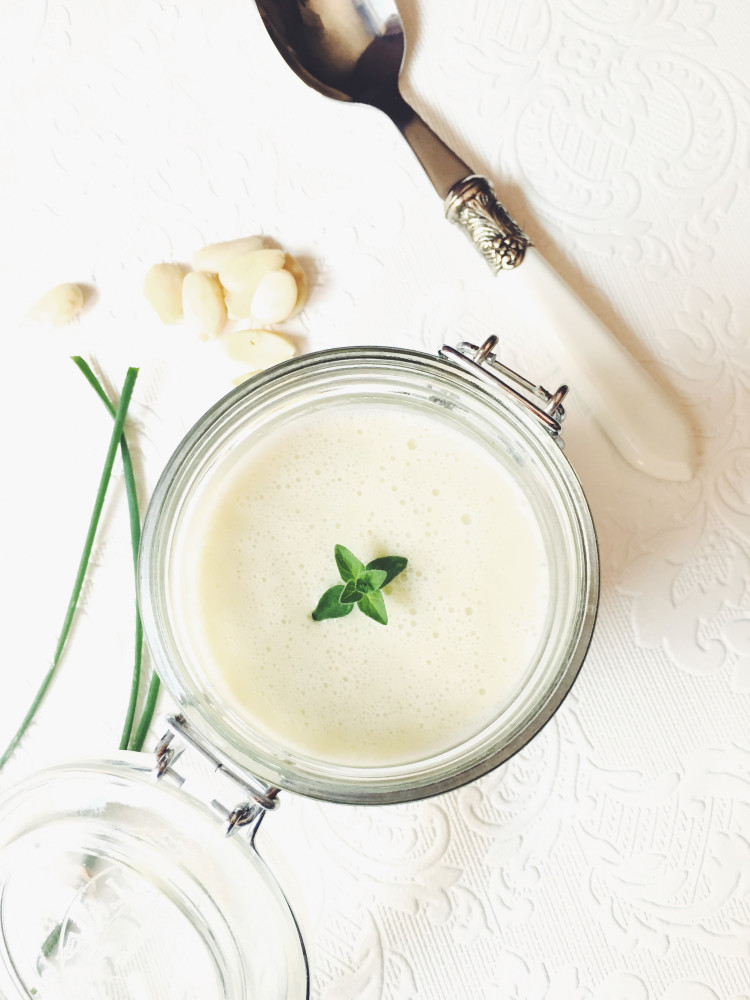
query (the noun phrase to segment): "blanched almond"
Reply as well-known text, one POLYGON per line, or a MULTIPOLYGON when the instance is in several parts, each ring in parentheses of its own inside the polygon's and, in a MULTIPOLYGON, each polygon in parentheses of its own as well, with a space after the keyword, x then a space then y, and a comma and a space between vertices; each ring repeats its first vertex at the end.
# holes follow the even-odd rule
POLYGON ((297 299, 293 310, 291 316, 297 315, 303 307, 307 298, 308 292, 308 284, 305 272, 297 260, 292 255, 288 254, 287 255, 284 267, 293 275, 297 285, 297 299))
POLYGON ((252 299, 251 308, 251 315, 261 323, 276 323, 281 322, 288 318, 294 310, 297 301, 298 291, 297 284, 293 275, 286 268, 269 272, 263 276, 252 299))
POLYGON ((183 310, 182 301, 182 285, 186 270, 182 265, 171 263, 159 263, 152 266, 146 274, 144 281, 144 295, 163 323, 171 324, 177 321, 182 315, 183 310))
POLYGON ((290 341, 276 333, 264 330, 242 330, 225 334, 220 340, 230 357, 247 365, 249 372, 255 373, 287 360, 294 356, 296 349, 290 341))
POLYGON ((29 313, 32 318, 58 326, 64 325, 77 315, 84 303, 84 296, 83 291, 78 285, 70 283, 63 283, 54 287, 43 295, 29 313))
POLYGON ((227 313, 222 286, 215 275, 198 271, 185 274, 182 286, 182 304, 185 318, 200 336, 216 337, 223 329, 227 319, 227 313))
POLYGON ((252 236, 211 244, 203 247, 193 255, 193 265, 196 270, 214 273, 218 273, 233 259, 243 254, 261 249, 263 245, 263 238, 259 236, 252 236))
POLYGON ((280 270, 284 265, 286 255, 283 251, 269 248, 247 252, 235 257, 219 270, 219 279, 226 290, 234 292, 254 293, 262 277, 270 271, 280 270))
POLYGON ((252 300, 256 289, 252 288, 249 292, 239 292, 225 291, 225 299, 228 315, 231 319, 240 319, 245 320, 250 318, 252 300))

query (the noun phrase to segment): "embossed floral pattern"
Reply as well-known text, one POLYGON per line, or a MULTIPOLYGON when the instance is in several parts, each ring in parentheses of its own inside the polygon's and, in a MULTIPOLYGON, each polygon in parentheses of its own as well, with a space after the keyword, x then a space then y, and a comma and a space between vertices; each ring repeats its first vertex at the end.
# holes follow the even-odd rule
MULTIPOLYGON (((395 344, 433 351, 444 342, 501 336, 500 354, 536 381, 572 383, 564 438, 598 524, 603 576, 600 618, 590 653, 570 698, 534 741, 497 772, 435 801, 373 809, 332 806, 284 794, 280 811, 265 821, 259 840, 277 859, 308 942, 316 1000, 750 1000, 750 162, 750 8, 740 0, 402 0, 410 43, 402 90, 466 161, 492 178, 507 209, 566 278, 691 417, 700 448, 699 474, 685 485, 651 481, 621 462, 578 399, 566 359, 504 303, 503 285, 443 219, 439 201, 391 123, 374 110, 329 103, 292 77, 264 34, 251 2, 184 3, 5 0, 0 15, 1 214, 5 236, 0 252, 5 382, 0 403, 8 490, 2 530, 6 618, 1 727, 7 733, 27 703, 52 648, 97 471, 88 459, 106 447, 107 428, 65 360, 70 352, 88 353, 112 385, 130 363, 144 366, 131 416, 144 493, 150 492, 170 451, 195 418, 229 388, 222 363, 179 333, 152 326, 138 298, 144 267, 158 259, 185 259, 200 242, 261 232, 284 243, 309 268, 310 304, 289 330, 303 350, 358 343, 395 344), (69 330, 31 335, 20 319, 41 291, 63 279, 95 285, 97 298, 69 330), (29 551, 55 554, 41 574, 29 551)), ((126 693, 131 623, 117 614, 130 598, 128 532, 112 530, 98 546, 72 654, 32 732, 2 777, 4 784, 53 755, 89 755, 95 747, 114 746, 126 693), (98 684, 104 663, 112 683, 98 684)), ((124 523, 124 499, 115 484, 111 524, 124 523)))

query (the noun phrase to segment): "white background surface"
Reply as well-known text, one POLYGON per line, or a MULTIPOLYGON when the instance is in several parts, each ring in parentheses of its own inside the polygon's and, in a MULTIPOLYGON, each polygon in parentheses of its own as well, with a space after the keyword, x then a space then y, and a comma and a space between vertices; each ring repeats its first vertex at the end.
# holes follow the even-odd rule
MULTIPOLYGON (((403 0, 410 46, 403 91, 464 158, 495 181, 507 206, 561 272, 688 412, 700 442, 700 471, 689 484, 659 483, 624 465, 574 396, 566 425, 567 450, 589 497, 600 537, 603 583, 598 631, 576 687, 552 723, 511 763, 461 791, 417 805, 372 809, 327 806, 288 796, 262 832, 270 854, 285 852, 283 877, 303 924, 312 962, 314 997, 329 1000, 737 1000, 750 997, 750 441, 749 9, 743 0, 556 0, 403 0)), ((391 124, 374 110, 337 105, 308 90, 289 72, 266 39, 251 1, 3 0, 0 16, 0 317, 2 321, 2 743, 9 738, 46 669, 67 602, 110 430, 109 418, 67 356, 82 352, 115 393, 129 364, 141 365, 129 429, 145 501, 174 445, 196 417, 229 388, 234 371, 214 345, 199 344, 185 329, 162 329, 141 298, 142 273, 157 259, 187 260, 202 242, 262 232, 302 258, 314 282, 308 309, 285 327, 301 350, 361 342, 435 349, 444 342, 500 335, 509 361, 546 384, 576 376, 522 317, 504 315, 502 285, 447 223, 425 177, 391 124), (43 291, 64 279, 92 289, 85 314, 63 332, 36 328, 22 317, 43 291)), ((125 503, 119 471, 106 511, 68 656, 37 724, 0 777, 3 786, 50 760, 114 748, 119 738, 131 658, 132 596, 125 503)))

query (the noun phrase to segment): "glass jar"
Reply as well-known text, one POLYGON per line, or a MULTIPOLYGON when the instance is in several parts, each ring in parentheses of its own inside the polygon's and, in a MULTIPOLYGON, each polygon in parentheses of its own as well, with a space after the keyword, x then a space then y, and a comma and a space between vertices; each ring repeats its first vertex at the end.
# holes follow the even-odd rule
MULTIPOLYGON (((558 439, 561 390, 554 397, 501 366, 492 354, 493 338, 482 346, 445 347, 440 357, 391 348, 355 348, 320 352, 292 360, 255 377, 225 397, 199 420, 175 451, 156 487, 144 525, 140 562, 139 597, 145 633, 159 674, 180 707, 179 725, 192 741, 205 741, 219 760, 238 766, 250 782, 261 781, 260 795, 281 787, 329 801, 353 803, 391 803, 434 795, 468 782, 501 763, 523 746, 554 713, 575 679, 589 644, 598 601, 598 558, 593 522, 579 482, 561 450, 558 439), (355 766, 333 763, 293 749, 256 728, 212 683, 191 642, 180 595, 180 554, 192 505, 228 455, 290 421, 319 410, 353 403, 408 408, 436 418, 482 446, 513 478, 531 507, 541 535, 549 569, 550 596, 540 642, 513 698, 470 738, 424 759, 388 766, 355 766)), ((479 510, 473 516, 482 532, 493 532, 479 510)))

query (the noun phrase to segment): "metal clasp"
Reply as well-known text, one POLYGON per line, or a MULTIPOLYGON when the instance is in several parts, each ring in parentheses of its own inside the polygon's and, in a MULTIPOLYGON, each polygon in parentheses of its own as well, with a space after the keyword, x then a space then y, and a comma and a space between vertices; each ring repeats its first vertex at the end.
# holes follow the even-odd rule
POLYGON ((211 799, 209 804, 225 824, 225 835, 231 835, 235 829, 253 825, 251 840, 265 812, 277 808, 279 789, 265 784, 249 774, 239 772, 228 759, 217 753, 213 747, 209 747, 204 740, 181 714, 167 718, 169 728, 155 749, 156 760, 155 771, 157 779, 169 778, 181 786, 187 779, 175 769, 175 765, 185 751, 185 744, 195 749, 216 771, 220 771, 231 783, 239 788, 241 801, 230 810, 216 799, 211 799), (179 736, 178 745, 174 745, 174 736, 179 736))
POLYGON ((562 402, 569 390, 567 385, 562 385, 552 394, 543 387, 533 383, 500 362, 493 353, 498 343, 498 336, 489 336, 480 346, 462 341, 456 348, 445 344, 437 354, 451 360, 470 373, 475 375, 495 390, 499 387, 515 401, 536 417, 553 437, 558 437, 565 414, 562 402))

